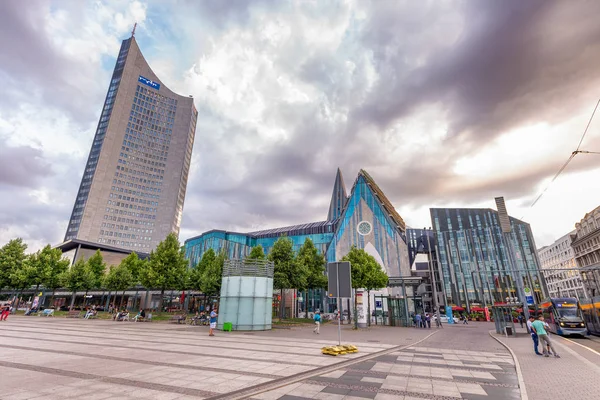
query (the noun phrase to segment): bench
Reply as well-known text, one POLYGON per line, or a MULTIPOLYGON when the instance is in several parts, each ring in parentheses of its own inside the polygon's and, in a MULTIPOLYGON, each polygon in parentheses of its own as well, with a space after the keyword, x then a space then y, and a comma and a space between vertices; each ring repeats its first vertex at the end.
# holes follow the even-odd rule
POLYGON ((72 310, 68 312, 67 318, 79 318, 80 316, 80 311, 78 310, 72 310))
POLYGON ((46 309, 41 312, 38 312, 38 316, 44 316, 48 317, 50 316, 54 316, 54 309, 46 309))
POLYGON ((175 315, 170 318, 170 322, 176 322, 179 324, 185 322, 186 318, 186 316, 184 315, 175 315))

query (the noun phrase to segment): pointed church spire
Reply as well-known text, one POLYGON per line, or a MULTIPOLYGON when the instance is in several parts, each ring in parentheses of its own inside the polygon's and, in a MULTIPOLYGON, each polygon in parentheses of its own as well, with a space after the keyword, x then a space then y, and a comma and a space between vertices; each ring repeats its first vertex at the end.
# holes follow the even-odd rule
POLYGON ((331 200, 327 219, 331 221, 339 218, 346 203, 348 197, 342 174, 341 170, 338 167, 336 177, 331 200))
POLYGON ((131 37, 134 37, 136 28, 137 26, 137 22, 135 22, 131 33, 131 37))

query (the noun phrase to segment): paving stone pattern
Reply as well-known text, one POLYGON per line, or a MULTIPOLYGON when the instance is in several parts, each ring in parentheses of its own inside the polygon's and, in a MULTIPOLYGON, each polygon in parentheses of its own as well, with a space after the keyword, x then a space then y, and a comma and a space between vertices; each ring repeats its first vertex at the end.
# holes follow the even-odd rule
MULTIPOLYGON (((355 333, 353 338, 365 341, 353 341, 360 349, 360 353, 334 357, 323 356, 320 351, 322 346, 335 344, 330 340, 312 334, 311 330, 296 332, 288 337, 281 333, 253 335, 238 333, 219 333, 214 337, 209 337, 206 327, 193 327, 171 324, 118 322, 99 320, 71 320, 59 318, 14 317, 0 323, 0 378, 2 385, 1 400, 40 399, 156 399, 160 400, 181 399, 227 398, 228 394, 244 389, 257 388, 302 374, 306 374, 371 354, 396 348, 397 345, 366 341, 373 333, 355 333)), ((386 330, 384 336, 393 333, 396 341, 411 344, 426 335, 403 329, 394 331, 386 330)), ((331 332, 325 334, 335 335, 334 327, 330 327, 331 332)))
POLYGON ((599 383, 600 379, 600 356, 592 352, 558 336, 552 335, 550 339, 561 358, 535 356, 532 339, 519 328, 517 337, 507 338, 500 335, 495 336, 509 346, 518 359, 525 383, 525 386, 529 400, 568 399, 600 399, 599 383))
POLYGON ((284 399, 374 399, 378 400, 397 399, 409 400, 414 399, 517 399, 521 397, 513 359, 508 351, 487 352, 426 347, 428 340, 422 344, 375 358, 288 386, 253 396, 255 400, 284 399))

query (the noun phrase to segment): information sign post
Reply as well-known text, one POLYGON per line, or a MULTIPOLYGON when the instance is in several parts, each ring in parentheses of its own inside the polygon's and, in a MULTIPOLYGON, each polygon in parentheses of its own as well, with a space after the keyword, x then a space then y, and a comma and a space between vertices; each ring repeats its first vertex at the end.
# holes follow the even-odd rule
POLYGON ((327 264, 328 286, 328 298, 337 298, 338 328, 338 344, 341 345, 341 320, 342 316, 340 312, 341 298, 351 298, 351 275, 350 268, 351 270, 350 262, 333 262, 327 264))

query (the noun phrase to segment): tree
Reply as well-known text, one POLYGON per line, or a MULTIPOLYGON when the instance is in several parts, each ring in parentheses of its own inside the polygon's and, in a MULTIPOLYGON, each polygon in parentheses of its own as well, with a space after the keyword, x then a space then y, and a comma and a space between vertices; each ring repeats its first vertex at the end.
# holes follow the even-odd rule
POLYGON ((274 288, 281 291, 282 310, 278 318, 281 320, 285 311, 285 294, 284 289, 297 289, 306 287, 306 278, 308 274, 305 267, 297 262, 294 254, 292 241, 286 237, 280 237, 274 244, 269 254, 268 259, 274 263, 274 288))
POLYGON ((83 259, 79 259, 68 271, 63 274, 62 278, 63 286, 72 291, 72 296, 70 308, 71 311, 74 305, 76 292, 80 290, 85 290, 86 292, 95 285, 95 276, 87 264, 83 259))
MULTIPOLYGON (((375 258, 367 253, 364 249, 359 249, 353 245, 348 254, 342 258, 342 261, 349 261, 351 264, 351 272, 352 286, 354 289, 363 288, 368 290, 368 300, 370 303, 370 290, 382 288, 387 286, 388 278, 375 258)), ((356 317, 356 290, 354 306, 356 317)), ((368 302, 368 311, 370 316, 370 305, 368 302)), ((357 319, 355 316, 355 327, 357 327, 357 319)), ((370 317, 367 318, 370 322, 370 317)))
POLYGON ((164 294, 166 289, 175 288, 178 284, 182 275, 186 274, 188 263, 184 251, 181 247, 176 235, 171 232, 164 241, 160 242, 156 249, 150 253, 149 258, 140 274, 142 284, 147 288, 157 288, 161 290, 161 294, 159 302, 159 310, 162 311, 164 294))
POLYGON ((224 264, 226 257, 225 253, 223 250, 218 253, 210 263, 206 265, 205 269, 202 273, 201 282, 201 288, 202 292, 209 296, 215 296, 220 294, 220 292, 222 281, 222 273, 224 264))
POLYGON ((11 280, 10 276, 15 270, 20 269, 26 257, 25 252, 27 246, 21 238, 10 240, 10 241, 1 248, 0 249, 0 289, 11 285, 11 280))
POLYGON ((130 287, 135 285, 139 283, 141 270, 143 269, 144 265, 144 260, 140 259, 136 253, 132 252, 126 257, 121 261, 120 266, 124 266, 129 272, 131 276, 131 282, 130 287))
POLYGON ((308 318, 308 298, 309 290, 324 288, 327 286, 328 280, 324 273, 325 271, 325 258, 323 254, 320 254, 310 238, 306 238, 304 243, 299 250, 297 256, 298 264, 302 265, 307 270, 306 285, 306 289, 310 289, 305 291, 306 305, 306 318, 308 318))
POLYGON ((134 279, 127 261, 125 262, 129 256, 123 260, 119 266, 112 266, 109 271, 107 275, 105 276, 103 284, 109 290, 114 292, 114 297, 113 304, 116 304, 117 291, 123 291, 121 299, 121 307, 122 307, 124 296, 124 292, 134 284, 134 279))
POLYGON ((369 262, 366 268, 366 273, 364 283, 364 288, 367 289, 367 302, 368 308, 367 312, 368 318, 368 325, 370 326, 371 322, 370 295, 370 290, 376 290, 387 287, 389 278, 386 273, 381 266, 376 260, 373 256, 368 255, 369 258, 369 262))
POLYGON ((103 260, 100 250, 97 250, 94 255, 90 257, 87 261, 88 266, 90 270, 94 276, 94 281, 93 288, 98 289, 103 286, 104 278, 106 271, 106 264, 103 260))
POLYGON ((366 270, 369 261, 367 258, 368 254, 363 249, 359 249, 355 246, 352 246, 348 254, 346 254, 340 261, 349 261, 351 265, 351 272, 352 288, 355 289, 354 308, 354 317, 355 328, 358 328, 357 320, 356 316, 357 312, 356 306, 357 302, 356 289, 363 288, 365 284, 366 270))
POLYGON ((34 271, 34 267, 30 265, 31 263, 29 257, 26 257, 24 261, 17 267, 13 268, 11 272, 9 277, 10 281, 10 286, 18 291, 15 309, 18 309, 21 297, 22 291, 27 288, 31 287, 33 282, 32 278, 34 271))
POLYGON ((41 250, 38 257, 40 262, 43 266, 42 285, 46 288, 52 290, 51 306, 54 306, 54 298, 56 289, 60 288, 62 284, 62 276, 68 271, 70 263, 69 259, 63 258, 61 249, 52 249, 49 244, 41 250))
POLYGON ((257 245, 251 249, 250 255, 246 258, 248 259, 255 260, 265 260, 266 258, 263 247, 261 245, 257 245))

